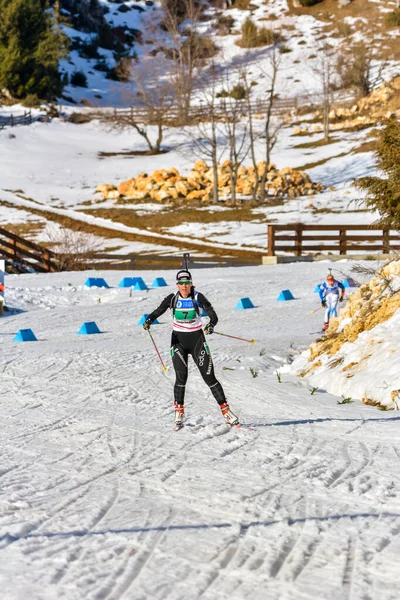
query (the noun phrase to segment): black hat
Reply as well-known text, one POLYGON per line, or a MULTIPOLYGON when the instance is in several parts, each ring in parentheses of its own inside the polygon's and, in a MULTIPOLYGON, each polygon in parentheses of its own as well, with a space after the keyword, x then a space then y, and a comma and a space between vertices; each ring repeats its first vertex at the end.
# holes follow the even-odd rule
POLYGON ((188 280, 192 281, 192 277, 190 272, 187 270, 182 270, 178 272, 176 276, 176 281, 178 282, 186 280, 188 280))

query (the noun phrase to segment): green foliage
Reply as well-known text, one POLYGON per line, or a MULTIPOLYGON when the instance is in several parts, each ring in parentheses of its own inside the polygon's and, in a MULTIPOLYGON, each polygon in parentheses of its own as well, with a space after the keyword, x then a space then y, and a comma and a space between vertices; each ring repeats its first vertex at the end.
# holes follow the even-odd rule
POLYGON ((354 182, 356 187, 367 192, 366 201, 367 207, 373 210, 377 210, 381 216, 381 224, 400 231, 400 122, 395 119, 390 119, 379 134, 379 147, 377 153, 377 163, 379 170, 386 174, 384 178, 369 176, 358 179, 354 182))
POLYGON ((319 389, 318 386, 317 387, 313 387, 311 391, 311 395, 314 395, 317 390, 319 389))
POLYGON ((281 379, 281 375, 279 371, 277 371, 276 374, 278 382, 280 383, 282 382, 281 379))
POLYGON ((385 20, 386 25, 389 27, 400 27, 400 8, 397 8, 397 9, 390 13, 386 15, 385 20))
POLYGON ((230 91, 222 90, 223 91, 217 93, 216 96, 218 98, 222 98, 231 97, 236 100, 242 100, 246 98, 247 96, 247 92, 245 87, 241 84, 236 84, 230 91))
POLYGON ((87 88, 87 78, 84 72, 80 71, 76 71, 72 74, 70 82, 72 86, 81 87, 87 88))
POLYGON ((259 355, 262 356, 264 356, 266 352, 266 349, 265 348, 261 348, 259 355))
POLYGON ((343 400, 341 401, 337 401, 337 404, 340 405, 349 404, 354 402, 351 397, 343 397, 343 400))
POLYGON ((304 7, 310 7, 315 5, 323 1, 324 0, 299 0, 300 5, 304 7))
POLYGON ((35 94, 40 98, 49 99, 61 93, 63 85, 58 68, 58 61, 66 55, 67 49, 66 37, 55 27, 52 15, 47 9, 47 2, 43 0, 0 0, 0 88, 6 88, 13 97, 20 99, 25 97, 29 94, 35 94))
POLYGON ((22 102, 23 107, 34 108, 38 108, 40 105, 40 101, 39 97, 35 94, 28 94, 24 99, 22 102))
POLYGON ((258 371, 257 371, 251 367, 249 368, 251 375, 252 373, 252 377, 255 378, 258 376, 258 371))

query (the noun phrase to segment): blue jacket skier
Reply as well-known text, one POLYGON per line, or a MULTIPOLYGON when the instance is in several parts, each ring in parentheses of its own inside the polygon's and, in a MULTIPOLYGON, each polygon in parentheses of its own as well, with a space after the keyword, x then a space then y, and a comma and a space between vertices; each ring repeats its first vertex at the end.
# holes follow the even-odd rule
POLYGON ((329 274, 328 275, 325 282, 320 285, 319 296, 321 301, 321 305, 326 308, 325 312, 325 316, 323 330, 328 330, 330 317, 337 318, 337 306, 338 302, 342 302, 345 294, 345 289, 342 283, 336 280, 333 275, 329 274))
POLYGON ((144 329, 148 330, 153 322, 170 308, 173 319, 173 328, 171 342, 171 355, 176 377, 174 389, 175 423, 177 429, 183 425, 185 388, 188 375, 188 356, 191 355, 205 381, 219 405, 224 419, 230 425, 238 425, 238 418, 232 413, 226 399, 223 388, 215 376, 212 358, 204 334, 212 334, 218 321, 215 311, 211 304, 203 294, 194 290, 191 273, 186 270, 182 270, 177 273, 176 279, 178 291, 167 296, 161 303, 147 318, 143 325, 144 329), (203 330, 200 309, 204 309, 210 320, 203 330))

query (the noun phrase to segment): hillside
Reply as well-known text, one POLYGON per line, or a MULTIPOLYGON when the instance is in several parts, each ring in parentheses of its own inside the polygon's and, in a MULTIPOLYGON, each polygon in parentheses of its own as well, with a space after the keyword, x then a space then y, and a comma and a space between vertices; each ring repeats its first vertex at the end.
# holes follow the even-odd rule
MULTIPOLYGON (((375 173, 376 129, 386 117, 400 115, 397 39, 400 29, 387 25, 387 16, 395 10, 394 2, 366 3, 355 0, 346 7, 330 0, 302 9, 285 0, 265 4, 240 2, 225 10, 208 5, 195 25, 202 38, 211 39, 217 50, 212 60, 219 62, 214 91, 219 103, 227 102, 234 107, 236 101, 229 95, 237 84, 239 71, 245 69, 253 105, 269 95, 271 44, 248 49, 238 45, 242 25, 250 15, 256 23, 280 34, 281 40, 277 45, 280 62, 274 99, 287 107, 276 111, 272 121, 278 132, 270 160, 276 167, 264 201, 253 201, 249 181, 252 165, 248 142, 249 118, 241 116, 236 135, 246 143, 241 158, 242 173, 236 205, 232 206, 230 185, 222 166, 229 157, 229 132, 222 118, 218 124, 221 176, 220 203, 211 202, 211 177, 201 189, 185 186, 183 192, 158 190, 150 174, 174 170, 186 181, 199 157, 211 167, 207 156, 200 156, 197 140, 210 135, 210 124, 165 125, 159 154, 150 153, 144 137, 132 126, 114 128, 101 120, 107 106, 125 106, 139 101, 135 84, 108 78, 119 62, 134 54, 133 71, 143 69, 150 90, 168 77, 154 78, 158 59, 171 67, 174 61, 166 58, 169 32, 160 27, 162 16, 160 3, 102 2, 99 11, 85 12, 86 0, 60 3, 60 26, 72 41, 69 58, 61 63, 63 72, 71 76, 80 71, 87 80, 87 87, 68 84, 57 107, 32 109, 34 121, 31 126, 0 130, 1 166, 0 216, 3 226, 37 241, 57 244, 60 226, 94 235, 98 246, 113 252, 180 252, 185 248, 197 253, 200 247, 212 254, 216 251, 256 256, 266 247, 266 224, 302 221, 306 223, 371 223, 378 216, 368 211, 351 183, 355 178, 375 173), (329 114, 329 140, 325 139, 323 106, 324 102, 317 66, 328 41, 333 60, 362 41, 369 46, 368 83, 373 90, 358 101, 354 88, 335 90, 329 114), (118 194, 139 176, 153 193, 118 194), (303 185, 293 191, 292 185, 280 187, 293 168, 303 185), (95 192, 103 183, 110 186, 110 197, 95 192)), ((266 145, 264 115, 254 112, 254 159, 265 163, 266 145)), ((203 59, 193 91, 192 106, 197 107, 209 89, 210 59, 203 59)), ((19 105, 0 107, 0 116, 27 110, 19 105)), ((154 141, 159 133, 156 125, 145 126, 146 134, 154 141)))

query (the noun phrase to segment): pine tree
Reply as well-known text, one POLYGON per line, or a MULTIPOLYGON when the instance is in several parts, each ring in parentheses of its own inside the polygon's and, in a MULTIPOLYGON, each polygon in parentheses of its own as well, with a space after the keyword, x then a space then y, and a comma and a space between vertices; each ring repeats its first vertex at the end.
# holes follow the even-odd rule
POLYGON ((379 147, 377 151, 377 163, 379 168, 384 174, 385 178, 375 177, 365 177, 355 180, 355 186, 367 192, 366 201, 366 205, 370 208, 379 212, 381 216, 381 224, 400 231, 400 122, 395 119, 390 119, 380 133, 379 147))
POLYGON ((36 94, 39 98, 49 99, 62 92, 62 82, 58 67, 58 60, 66 54, 66 43, 65 38, 57 28, 47 5, 47 0, 0 0, 0 89, 6 88, 12 96, 19 99, 25 97, 29 94, 36 94))

